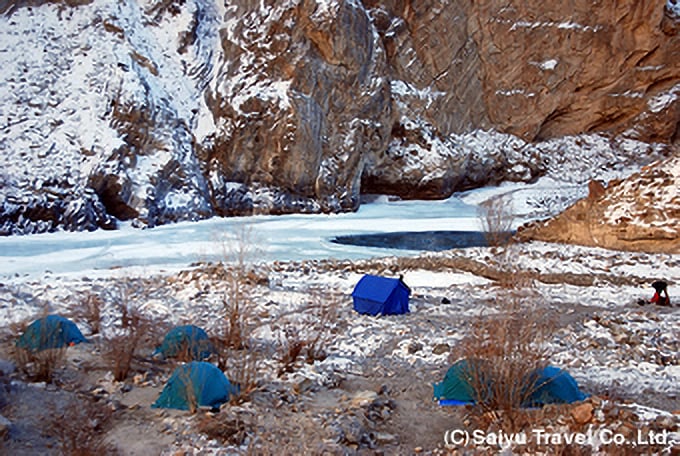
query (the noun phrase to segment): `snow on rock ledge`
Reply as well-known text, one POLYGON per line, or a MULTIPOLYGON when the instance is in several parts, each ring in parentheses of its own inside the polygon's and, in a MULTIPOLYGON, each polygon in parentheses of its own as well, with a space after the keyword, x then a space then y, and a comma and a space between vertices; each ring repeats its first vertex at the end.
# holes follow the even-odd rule
POLYGON ((606 188, 594 181, 591 185, 590 195, 577 203, 560 215, 546 222, 533 223, 521 230, 520 235, 524 240, 533 239, 554 242, 564 242, 623 250, 680 253, 680 153, 671 158, 650 164, 637 173, 623 180, 612 181, 606 188))

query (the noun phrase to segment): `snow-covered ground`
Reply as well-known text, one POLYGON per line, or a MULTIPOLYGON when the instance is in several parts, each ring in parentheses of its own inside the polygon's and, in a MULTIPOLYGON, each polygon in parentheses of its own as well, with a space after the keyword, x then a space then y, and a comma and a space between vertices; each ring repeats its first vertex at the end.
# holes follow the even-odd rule
MULTIPOLYGON (((337 391, 339 381, 363 379, 361 389, 386 385, 400 405, 394 423, 426 414, 428 427, 450 418, 450 413, 432 404, 430 384, 440 380, 459 350, 457 345, 470 329, 471 318, 503 314, 504 285, 490 277, 485 268, 504 267, 533 276, 531 291, 537 304, 558 315, 559 323, 548 342, 552 364, 568 369, 585 391, 612 401, 632 402, 641 423, 675 420, 671 412, 678 409, 680 317, 679 309, 637 305, 637 300, 651 298, 651 281, 661 277, 670 283, 671 299, 677 303, 676 284, 680 283, 680 255, 636 253, 537 242, 512 246, 510 250, 480 247, 432 253, 363 248, 330 243, 331 236, 372 232, 481 229, 476 207, 492 196, 507 195, 517 216, 515 225, 531 217, 536 199, 554 192, 556 201, 581 192, 552 185, 549 179, 532 185, 511 185, 482 189, 437 202, 395 201, 381 196, 352 214, 261 216, 211 220, 140 230, 129 227, 114 232, 58 233, 0 239, 0 327, 5 331, 46 311, 70 314, 85 295, 98 295, 103 301, 101 332, 106 336, 115 324, 117 303, 114 291, 123 284, 138 284, 132 303, 167 324, 195 323, 211 334, 219 333, 228 285, 221 272, 204 261, 227 261, 243 246, 248 246, 247 259, 257 262, 255 272, 267 280, 248 286, 248 298, 258 323, 250 335, 253 345, 278 350, 285 346, 287 329, 297 328, 302 338, 319 318, 318 303, 334 303, 337 313, 323 347, 327 357, 312 364, 300 363, 293 373, 277 376, 280 364, 278 351, 259 363, 258 375, 263 395, 281 383, 286 389, 312 384, 310 391, 297 396, 295 406, 308 411, 318 429, 333 433, 334 411, 342 405, 331 397, 360 394, 349 386, 337 391), (413 291, 409 315, 377 318, 359 315, 352 310, 350 293, 361 275, 368 272, 395 276, 400 273, 413 291)), ((139 446, 168 454, 180 449, 202 453, 226 451, 221 444, 198 435, 185 415, 145 420, 144 434, 135 435, 139 446)), ((113 384, 110 395, 146 411, 158 392, 139 384, 126 394, 113 384)), ((271 432, 287 432, 291 418, 267 404, 264 411, 256 400, 235 409, 280 420, 271 432)), ((384 428, 401 440, 434 449, 441 438, 434 429, 411 439, 389 420, 384 428)), ((91 375, 109 384, 97 353, 92 353, 95 364, 91 375)), ((613 426, 612 421, 594 419, 594 426, 613 426)), ((404 445, 389 447, 397 453, 413 450, 404 445)), ((76 319, 88 336, 88 321, 76 319)))

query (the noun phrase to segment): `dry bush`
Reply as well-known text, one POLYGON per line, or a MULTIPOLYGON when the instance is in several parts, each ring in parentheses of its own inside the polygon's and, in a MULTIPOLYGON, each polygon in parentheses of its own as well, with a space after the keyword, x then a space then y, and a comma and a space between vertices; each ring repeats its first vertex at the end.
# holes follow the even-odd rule
POLYGON ((331 337, 331 333, 337 326, 339 303, 337 296, 333 295, 324 301, 321 290, 311 290, 310 295, 310 302, 303 311, 293 316, 300 317, 299 321, 289 324, 284 331, 284 340, 281 344, 281 354, 280 358, 281 366, 277 374, 281 377, 284 373, 294 371, 297 360, 305 353, 305 361, 311 365, 317 360, 323 360, 326 355, 323 347, 327 344, 331 337))
POLYGON ((112 411, 105 404, 97 403, 86 397, 76 397, 68 400, 66 404, 60 405, 52 404, 49 418, 45 424, 45 433, 56 439, 62 455, 87 456, 99 454, 114 455, 118 453, 115 447, 105 441, 106 433, 110 428, 112 416, 112 411))
POLYGON ((534 306, 527 304, 518 296, 508 296, 502 303, 501 313, 493 316, 482 315, 472 321, 469 333, 459 344, 459 356, 468 360, 467 376, 474 393, 477 412, 482 416, 490 414, 495 417, 497 411, 501 411, 500 424, 504 430, 512 432, 521 424, 518 420, 522 415, 521 408, 540 385, 536 385, 535 373, 547 365, 550 354, 546 341, 553 332, 554 325, 544 312, 534 306))
POLYGON ((256 249, 249 232, 244 226, 236 231, 236 240, 229 243, 223 241, 224 255, 227 263, 224 267, 223 274, 225 289, 223 298, 224 326, 222 339, 228 348, 241 349, 245 347, 254 318, 254 304, 250 298, 252 288, 261 281, 251 261, 256 257, 256 249))
POLYGON ((479 216, 488 246, 501 246, 509 244, 512 238, 512 226, 513 222, 512 203, 509 197, 502 195, 491 198, 479 205, 479 216))
POLYGON ((227 372, 229 372, 228 378, 231 382, 239 387, 239 392, 238 396, 232 398, 230 402, 236 404, 247 401, 252 393, 257 390, 259 375, 258 368, 264 353, 254 348, 253 349, 243 350, 233 353, 233 357, 227 372))
POLYGON ((238 396, 232 398, 230 402, 235 403, 245 402, 258 387, 258 381, 259 377, 258 368, 261 361, 265 355, 261 347, 251 341, 246 347, 239 349, 231 348, 222 335, 211 338, 213 345, 217 367, 227 374, 227 377, 231 383, 239 387, 239 392, 238 396))
POLYGON ((184 387, 186 397, 186 401, 189 408, 189 412, 192 414, 196 413, 199 407, 199 399, 196 395, 193 382, 191 378, 191 373, 190 369, 182 369, 177 372, 177 377, 184 387))
POLYGON ((247 436, 248 431, 253 426, 252 422, 245 420, 237 414, 223 413, 216 414, 208 413, 200 417, 196 426, 198 431, 204 434, 209 438, 220 442, 227 445, 239 446, 243 444, 247 436))
POLYGON ((301 355, 306 345, 306 341, 300 338, 301 334, 299 333, 297 328, 287 327, 284 331, 285 340, 282 344, 281 352, 282 352, 280 361, 281 365, 278 371, 278 376, 280 377, 285 373, 294 371, 295 365, 298 359, 301 355))
POLYGON ((40 382, 43 381, 48 383, 53 381, 55 372, 65 364, 67 347, 48 349, 35 352, 16 347, 14 357, 17 367, 32 381, 40 382))
POLYGON ((317 290, 311 293, 312 301, 319 304, 311 304, 312 314, 312 324, 308 331, 306 340, 307 354, 306 360, 310 364, 317 360, 321 360, 325 359, 326 355, 324 348, 331 339, 333 331, 338 328, 338 323, 340 303, 338 296, 334 294, 329 294, 326 302, 321 298, 322 294, 321 290, 317 290))
POLYGON ((75 308, 71 310, 70 315, 72 318, 85 321, 89 326, 92 334, 99 334, 101 330, 102 314, 104 307, 104 301, 102 297, 91 292, 86 292, 81 295, 75 308))
POLYGON ((120 382, 127 377, 131 369, 133 360, 138 350, 143 347, 151 346, 162 326, 157 324, 151 317, 143 313, 135 301, 144 295, 144 290, 140 290, 127 280, 121 283, 114 291, 114 306, 118 315, 118 320, 116 326, 110 329, 110 333, 103 338, 100 349, 104 358, 108 361, 115 379, 120 382))
POLYGON ((517 263, 517 259, 520 254, 517 250, 518 246, 513 244, 509 244, 502 247, 493 248, 491 252, 496 254, 494 258, 495 262, 495 281, 504 291, 504 293, 510 293, 511 300, 515 300, 522 293, 527 293, 533 295, 535 274, 530 271, 522 270, 517 263))

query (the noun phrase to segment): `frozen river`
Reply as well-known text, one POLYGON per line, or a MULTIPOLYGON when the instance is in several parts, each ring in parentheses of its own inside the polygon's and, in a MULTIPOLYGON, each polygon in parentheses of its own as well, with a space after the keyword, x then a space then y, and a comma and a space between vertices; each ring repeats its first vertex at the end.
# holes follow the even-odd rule
POLYGON ((358 234, 403 231, 476 231, 480 229, 477 207, 454 197, 443 201, 403 201, 389 202, 385 199, 362 205, 358 212, 341 214, 262 216, 215 218, 198 222, 185 222, 143 230, 125 226, 115 231, 105 231, 69 233, 65 232, 0 238, 0 277, 43 274, 48 271, 54 273, 76 273, 132 266, 146 267, 150 269, 182 267, 197 261, 216 261, 228 259, 238 251, 240 245, 249 245, 248 256, 258 260, 291 260, 328 258, 355 259, 396 254, 405 255, 416 253, 411 251, 344 245, 331 242, 332 237, 358 234))

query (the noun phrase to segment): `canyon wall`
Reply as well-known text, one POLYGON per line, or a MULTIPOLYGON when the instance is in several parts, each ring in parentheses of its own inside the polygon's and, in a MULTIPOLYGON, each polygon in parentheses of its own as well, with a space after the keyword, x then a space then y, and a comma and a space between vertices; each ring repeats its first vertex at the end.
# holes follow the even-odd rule
MULTIPOLYGON (((680 114, 680 19, 673 5, 650 0, 550 3, 536 1, 388 0, 157 1, 40 1, 0 2, 0 38, 7 48, 0 56, 2 67, 0 166, 0 234, 18 234, 62 229, 79 230, 114 227, 122 219, 141 227, 226 214, 355 211, 363 193, 387 193, 409 198, 444 198, 453 192, 509 180, 530 181, 546 172, 547 153, 531 144, 566 136, 593 134, 668 144, 677 143, 680 114)), ((640 166, 652 158, 639 156, 640 166)))

